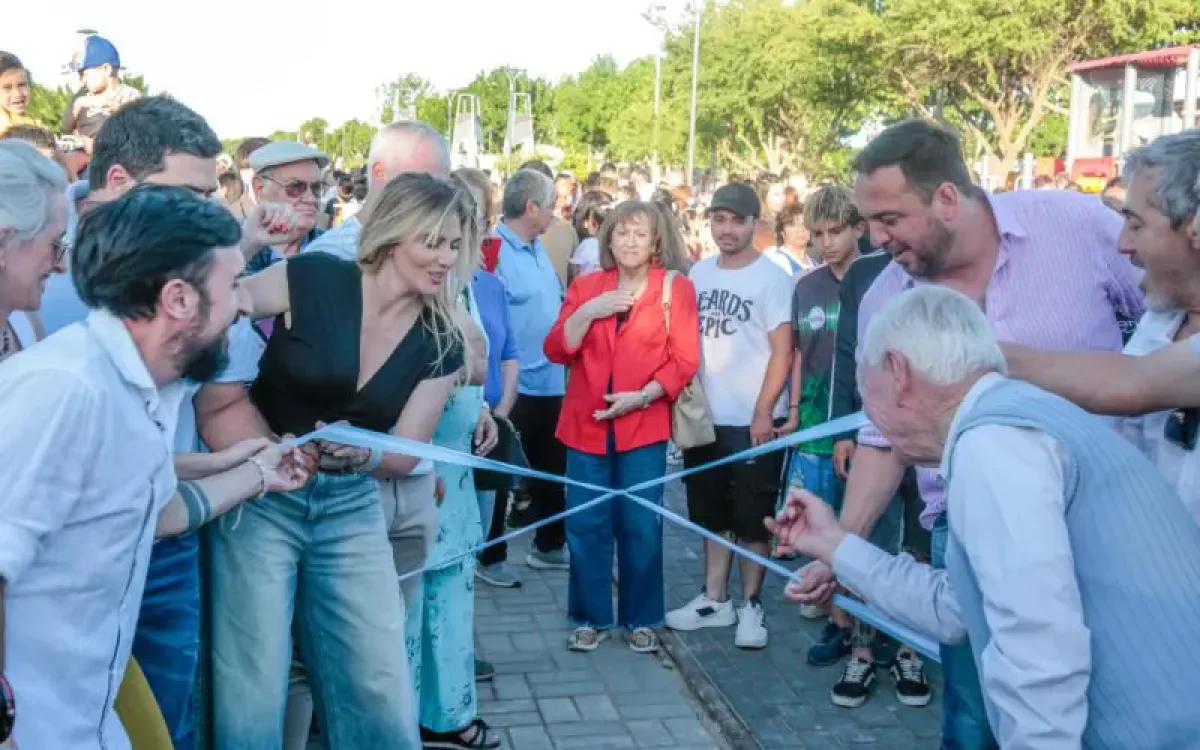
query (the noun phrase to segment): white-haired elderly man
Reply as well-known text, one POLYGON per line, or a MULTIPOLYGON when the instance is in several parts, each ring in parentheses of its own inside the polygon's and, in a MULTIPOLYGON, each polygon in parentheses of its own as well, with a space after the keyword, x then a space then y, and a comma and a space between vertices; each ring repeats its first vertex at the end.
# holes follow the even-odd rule
MULTIPOLYGON (((858 375, 867 413, 907 463, 938 467, 947 488, 949 532, 946 570, 936 570, 905 556, 894 557, 843 531, 826 504, 804 491, 794 492, 778 519, 767 522, 789 548, 825 560, 841 582, 887 615, 951 644, 970 636, 991 726, 1002 748, 1064 748, 1164 750, 1196 746, 1200 723, 1194 700, 1200 689, 1200 655, 1185 646, 1200 627, 1200 534, 1171 487, 1148 459, 1101 420, 1058 396, 1005 376, 1005 359, 981 309, 966 297, 945 287, 927 286, 900 294, 877 313, 865 333, 858 375)), ((787 593, 795 597, 802 588, 793 582, 787 593)))

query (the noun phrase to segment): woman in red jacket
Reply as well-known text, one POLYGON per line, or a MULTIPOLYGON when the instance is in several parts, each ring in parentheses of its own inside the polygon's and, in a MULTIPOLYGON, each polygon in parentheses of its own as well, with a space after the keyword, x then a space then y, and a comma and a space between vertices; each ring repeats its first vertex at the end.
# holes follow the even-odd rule
MULTIPOLYGON (((601 271, 576 278, 568 290, 562 309, 543 346, 548 359, 571 368, 556 436, 568 449, 567 475, 572 479, 604 487, 625 488, 665 475, 667 442, 671 436, 671 403, 698 371, 700 355, 699 324, 694 286, 685 275, 685 256, 671 219, 652 203, 626 202, 617 207, 604 223, 599 236, 601 271), (673 277, 669 309, 664 303, 663 291, 670 270, 673 277)), ((627 499, 617 498, 567 519, 567 539, 571 558, 568 615, 576 627, 567 644, 574 651, 593 650, 614 626, 625 628, 631 649, 648 653, 658 649, 657 629, 664 619, 661 519, 657 514, 627 499), (618 613, 613 618, 611 566, 615 543, 618 559, 618 613)), ((567 487, 567 506, 576 507, 596 497, 595 492, 567 487)), ((661 504, 662 486, 642 492, 640 497, 661 504)))

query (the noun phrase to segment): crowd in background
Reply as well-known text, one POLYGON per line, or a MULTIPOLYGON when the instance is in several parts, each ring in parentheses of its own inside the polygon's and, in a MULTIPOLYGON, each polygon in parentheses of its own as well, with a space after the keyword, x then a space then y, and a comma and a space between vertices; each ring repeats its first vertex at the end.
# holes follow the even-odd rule
MULTIPOLYGON (((1196 403, 1139 373, 1116 352, 1193 359, 1200 249, 1200 133, 1166 136, 1138 151, 1101 200, 1070 189, 987 193, 974 184, 955 134, 923 120, 893 124, 857 154, 854 186, 731 179, 710 194, 654 184, 644 166, 606 164, 582 180, 533 160, 506 176, 452 167, 444 137, 420 121, 397 122, 378 131, 362 171, 334 171, 326 154, 298 142, 249 139, 228 155, 202 116, 170 98, 128 95, 113 45, 93 36, 78 61, 86 94, 71 110, 86 168, 22 116, 21 65, 0 52, 0 313, 4 313, 0 498, 0 705, 20 747, 304 748, 315 732, 329 748, 498 748, 499 741, 476 705, 475 684, 496 674, 474 649, 474 585, 519 586, 506 545, 473 551, 512 528, 538 521, 523 564, 568 575, 569 650, 590 652, 617 633, 639 654, 659 649, 661 629, 731 628, 737 648, 767 648, 762 565, 705 540, 703 590, 671 609, 663 583, 662 519, 651 509, 623 498, 558 518, 600 494, 318 439, 294 448, 286 440, 338 422, 471 454, 501 458, 593 486, 624 489, 660 480, 673 460, 700 471, 684 481, 690 520, 760 555, 811 557, 788 590, 803 616, 827 621, 807 663, 844 666, 829 695, 842 708, 863 706, 885 669, 900 704, 923 707, 933 698, 921 657, 830 604, 838 586, 942 641, 943 747, 1188 747, 1200 734, 1190 701, 1200 669, 1179 645, 1200 623, 1200 539, 1195 500, 1196 403), (861 431, 721 464, 749 449, 864 408, 872 423, 861 431), (1108 383, 1062 352, 1110 352, 1089 367, 1127 373, 1108 383), (1154 414, 1112 425, 1069 402, 1100 412, 1154 414), (1102 399, 1106 388, 1147 389, 1154 397, 1102 399)), ((640 497, 661 506, 661 484, 640 497)))

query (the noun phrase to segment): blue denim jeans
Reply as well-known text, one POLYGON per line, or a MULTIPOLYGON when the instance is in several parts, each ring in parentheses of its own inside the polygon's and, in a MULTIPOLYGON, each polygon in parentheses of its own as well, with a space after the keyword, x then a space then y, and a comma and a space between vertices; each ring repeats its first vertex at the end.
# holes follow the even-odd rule
MULTIPOLYGON (((571 559, 568 596, 568 617, 574 624, 606 629, 616 624, 628 629, 661 626, 664 617, 662 517, 626 498, 617 497, 566 519, 566 534, 571 559), (611 568, 615 545, 618 563, 618 608, 616 621, 613 616, 611 568)), ((621 489, 662 477, 666 469, 666 441, 625 452, 616 452, 610 439, 608 455, 596 455, 568 449, 567 474, 571 479, 613 489, 621 489)), ((567 490, 567 507, 573 508, 595 498, 599 493, 569 486, 567 490)), ((661 506, 664 488, 660 485, 637 494, 644 499, 661 506)))
POLYGON ((269 495, 217 520, 213 528, 211 569, 214 744, 222 750, 280 750, 292 647, 293 619, 324 741, 329 750, 356 750, 381 747, 414 750, 420 747, 413 693, 404 646, 404 614, 376 480, 367 476, 319 474, 299 491, 269 495))
MULTIPOLYGON (((965 641, 961 644, 940 646, 941 663, 944 681, 943 694, 943 725, 942 750, 995 750, 998 746, 991 732, 973 651, 969 643, 965 641)), ((931 531, 931 564, 940 570, 945 568, 945 552, 948 536, 948 524, 944 514, 937 518, 931 531)))
POLYGON ((153 546, 133 646, 133 654, 139 662, 162 713, 176 750, 191 750, 194 746, 194 721, 192 702, 198 663, 200 632, 199 540, 195 533, 159 541, 153 546))

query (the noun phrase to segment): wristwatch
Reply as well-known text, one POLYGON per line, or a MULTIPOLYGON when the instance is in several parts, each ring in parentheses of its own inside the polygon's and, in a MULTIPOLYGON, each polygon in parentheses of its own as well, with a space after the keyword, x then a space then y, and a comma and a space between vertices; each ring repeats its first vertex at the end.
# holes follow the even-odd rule
POLYGON ((10 737, 15 723, 16 711, 15 699, 11 687, 3 675, 0 675, 0 743, 4 742, 10 737))

